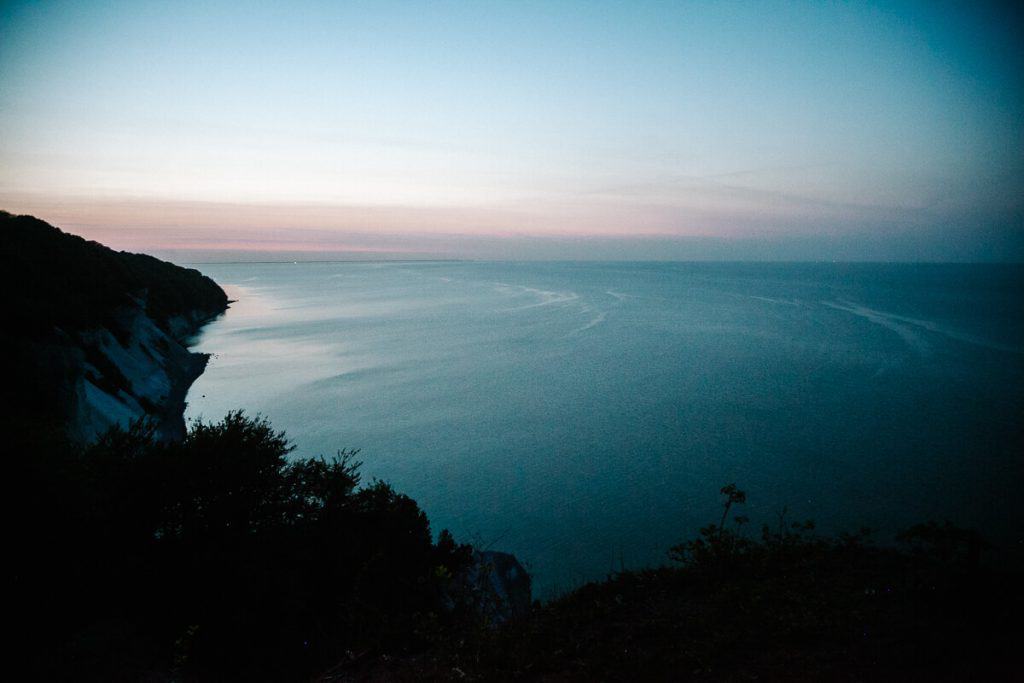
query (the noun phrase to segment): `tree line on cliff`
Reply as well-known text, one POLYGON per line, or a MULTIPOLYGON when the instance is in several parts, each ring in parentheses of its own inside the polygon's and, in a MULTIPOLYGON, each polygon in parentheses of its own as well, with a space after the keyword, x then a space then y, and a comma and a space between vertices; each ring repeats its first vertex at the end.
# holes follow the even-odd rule
POLYGON ((212 315, 224 311, 228 302, 226 294, 213 280, 194 269, 181 267, 148 255, 115 251, 103 245, 65 232, 37 218, 0 211, 0 264, 0 282, 8 296, 6 315, 9 330, 19 335, 36 337, 48 334, 55 326, 67 333, 111 323, 119 307, 132 303, 132 297, 144 296, 147 314, 160 325, 166 325, 171 317, 199 312, 212 315))

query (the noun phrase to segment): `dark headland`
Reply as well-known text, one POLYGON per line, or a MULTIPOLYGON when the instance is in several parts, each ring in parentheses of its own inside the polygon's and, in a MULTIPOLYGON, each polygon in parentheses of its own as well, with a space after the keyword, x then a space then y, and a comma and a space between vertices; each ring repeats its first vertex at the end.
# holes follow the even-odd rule
POLYGON ((206 365, 206 356, 188 351, 187 342, 206 322, 227 309, 228 297, 216 283, 196 270, 183 268, 146 255, 116 251, 62 231, 34 217, 0 212, 0 255, 3 265, 0 276, 8 303, 7 322, 1 336, 9 373, 4 389, 9 419, 30 420, 41 428, 61 429, 77 440, 90 441, 111 426, 145 418, 155 422, 159 437, 180 439, 184 434, 183 410, 187 390, 206 365))
POLYGON ((842 680, 985 680, 1013 674, 1023 636, 1021 575, 977 532, 938 522, 918 525, 896 539, 875 539, 867 532, 823 537, 807 522, 788 519, 748 520, 743 515, 744 493, 733 485, 722 488, 722 509, 707 511, 710 523, 696 538, 666 549, 666 567, 618 571, 546 604, 531 602, 529 578, 514 557, 461 545, 447 531, 435 535, 417 503, 381 482, 361 483, 355 452, 343 450, 333 457, 304 458, 265 420, 238 413, 186 430, 182 416, 186 391, 207 361, 187 348, 190 337, 229 305, 223 290, 203 274, 139 254, 122 253, 62 232, 38 219, 0 212, 3 283, 9 308, 2 334, 5 369, 3 427, 9 449, 12 520, 8 620, 14 633, 9 666, 18 679, 185 681, 226 680, 343 681, 842 680))

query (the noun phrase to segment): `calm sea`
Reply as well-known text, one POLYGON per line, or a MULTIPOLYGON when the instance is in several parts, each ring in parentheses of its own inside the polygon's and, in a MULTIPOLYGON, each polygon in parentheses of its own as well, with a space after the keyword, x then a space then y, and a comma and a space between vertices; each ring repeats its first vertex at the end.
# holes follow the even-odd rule
POLYGON ((1013 552, 1024 540, 1024 269, 1016 266, 915 265, 392 262, 388 263, 206 264, 199 266, 238 299, 227 314, 206 328, 197 346, 214 357, 189 394, 188 418, 216 419, 232 408, 265 415, 297 444, 297 455, 333 454, 339 448, 361 448, 364 477, 385 479, 420 502, 436 530, 449 527, 458 539, 513 552, 533 571, 539 595, 548 595, 616 570, 664 563, 666 548, 718 517, 718 488, 733 481, 749 493, 746 513, 757 527, 787 505, 791 519, 814 518, 824 530, 877 527, 880 541, 916 520, 943 519, 979 527, 1013 552))

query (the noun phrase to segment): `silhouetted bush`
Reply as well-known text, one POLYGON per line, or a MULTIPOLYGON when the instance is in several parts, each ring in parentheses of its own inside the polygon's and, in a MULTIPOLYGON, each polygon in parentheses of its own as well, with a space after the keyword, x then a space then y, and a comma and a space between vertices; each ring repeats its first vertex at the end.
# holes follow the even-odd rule
POLYGON ((346 681, 494 680, 815 681, 925 680, 930 681, 999 680, 1018 678, 1024 583, 1018 568, 968 561, 978 535, 947 524, 922 524, 901 535, 911 552, 871 543, 866 529, 853 534, 822 535, 810 521, 788 521, 785 509, 757 535, 745 533, 749 522, 742 514, 729 519, 747 495, 733 484, 722 488, 723 504, 718 521, 703 528, 698 538, 675 545, 669 553, 677 566, 618 572, 604 581, 593 582, 532 610, 531 614, 500 629, 463 632, 425 654, 407 658, 381 658, 350 664, 344 671, 346 681))
POLYGON ((24 454, 17 484, 24 499, 14 554, 16 610, 33 672, 42 678, 135 678, 152 671, 212 678, 295 679, 341 658, 346 650, 367 650, 385 642, 392 652, 413 646, 419 621, 442 622, 444 581, 468 562, 468 551, 444 532, 435 546, 426 517, 413 501, 380 481, 361 487, 355 451, 340 451, 335 458, 287 459, 293 446, 264 420, 235 412, 215 424, 196 424, 180 444, 158 444, 145 424, 110 432, 89 448, 77 448, 56 440, 24 454))

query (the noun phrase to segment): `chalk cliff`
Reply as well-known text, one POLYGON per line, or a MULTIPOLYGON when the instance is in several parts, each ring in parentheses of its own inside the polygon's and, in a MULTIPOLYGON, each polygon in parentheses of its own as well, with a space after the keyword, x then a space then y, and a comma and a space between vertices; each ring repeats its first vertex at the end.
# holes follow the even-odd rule
POLYGON ((0 212, 0 280, 8 302, 8 323, 0 334, 7 371, 4 421, 15 420, 19 426, 60 431, 79 441, 90 441, 114 424, 125 425, 142 418, 152 421, 160 438, 175 439, 184 435, 183 413, 187 389, 204 368, 208 357, 188 351, 188 343, 204 323, 224 311, 229 301, 219 286, 196 270, 184 268, 148 256, 117 251, 66 233, 38 219, 0 212))

